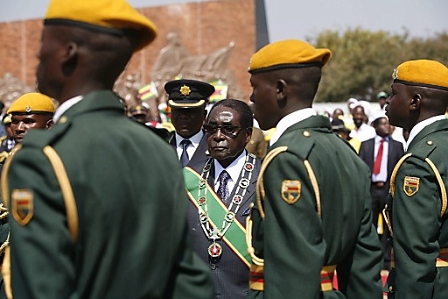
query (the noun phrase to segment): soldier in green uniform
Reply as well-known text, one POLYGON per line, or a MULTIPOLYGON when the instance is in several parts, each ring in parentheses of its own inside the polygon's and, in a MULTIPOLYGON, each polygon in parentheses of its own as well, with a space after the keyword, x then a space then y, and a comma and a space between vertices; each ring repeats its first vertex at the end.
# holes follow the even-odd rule
POLYGON ((391 176, 390 191, 385 214, 392 239, 394 262, 393 269, 389 275, 387 288, 390 298, 405 299, 412 298, 443 299, 448 298, 448 222, 447 203, 448 169, 448 121, 444 115, 448 107, 448 68, 439 62, 432 60, 411 60, 400 64, 393 72, 392 92, 387 101, 386 112, 391 124, 410 130, 406 154, 397 164, 391 176))
POLYGON ((253 111, 261 129, 267 130, 275 126, 276 130, 270 141, 270 147, 261 167, 257 188, 257 198, 252 211, 252 218, 247 225, 248 245, 252 258, 250 285, 252 291, 249 297, 282 298, 329 298, 378 299, 382 297, 380 274, 382 259, 382 249, 371 220, 370 175, 368 168, 346 141, 333 133, 329 118, 317 115, 311 107, 321 76, 321 69, 332 55, 329 49, 317 49, 307 43, 297 40, 285 40, 265 46, 251 57, 249 69, 251 76, 253 111), (337 270, 338 291, 331 285, 337 270))
POLYGON ((156 36, 156 29, 152 22, 133 8, 125 0, 106 0, 86 1, 52 0, 45 16, 40 49, 38 55, 37 79, 39 91, 57 100, 60 104, 54 116, 55 125, 49 130, 31 130, 13 156, 6 161, 2 177, 2 194, 10 212, 11 235, 11 273, 13 298, 213 298, 214 293, 212 277, 206 266, 192 251, 186 225, 187 199, 181 167, 169 145, 149 130, 126 117, 119 97, 112 92, 113 85, 133 54, 153 41, 156 36))

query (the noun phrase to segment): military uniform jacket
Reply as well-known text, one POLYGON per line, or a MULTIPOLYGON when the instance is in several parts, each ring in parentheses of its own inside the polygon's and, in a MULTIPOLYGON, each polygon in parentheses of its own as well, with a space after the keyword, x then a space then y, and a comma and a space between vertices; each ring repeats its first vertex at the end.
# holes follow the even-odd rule
POLYGON ((423 129, 413 139, 403 160, 398 162, 391 179, 391 191, 388 200, 388 213, 390 218, 393 235, 393 249, 395 261, 395 269, 389 276, 390 297, 399 299, 416 298, 432 298, 437 299, 448 298, 448 251, 448 228, 446 206, 446 202, 443 198, 448 184, 448 120, 439 120, 423 129), (436 263, 437 257, 443 257, 436 263), (436 168, 433 170, 431 164, 436 168))
MULTIPOLYGON (((219 261, 211 271, 214 278, 216 290, 216 294, 215 298, 230 299, 234 299, 245 298, 249 290, 249 268, 233 252, 227 244, 221 240, 219 243, 223 248, 223 252, 219 261)), ((188 219, 189 227, 193 241, 193 246, 194 250, 201 258, 204 262, 209 263, 209 258, 207 248, 211 244, 209 240, 205 235, 200 223, 197 209, 191 202, 188 213, 188 219)), ((245 228, 246 219, 250 214, 250 205, 253 201, 255 194, 255 188, 261 164, 260 160, 256 159, 255 167, 253 171, 249 186, 244 197, 237 214, 236 218, 245 228)), ((196 163, 190 166, 200 175, 205 163, 196 163)), ((208 179, 208 183, 214 190, 214 167, 212 166, 208 179)), ((231 198, 235 195, 236 185, 228 197, 231 198)), ((225 204, 228 206, 230 201, 225 204)))
POLYGON ((186 233, 186 214, 188 205, 180 165, 169 145, 150 131, 124 116, 122 106, 117 97, 110 91, 98 91, 85 95, 82 101, 72 107, 63 114, 54 127, 47 131, 35 130, 29 132, 23 142, 23 147, 5 164, 6 180, 2 180, 3 193, 9 206, 11 218, 11 246, 12 286, 14 298, 45 298, 50 299, 72 298, 213 298, 213 282, 208 269, 192 251, 186 233))
MULTIPOLYGON (((255 256, 264 260, 264 297, 269 299, 294 298, 325 298, 378 299, 382 298, 380 275, 382 259, 381 245, 372 224, 370 194, 370 176, 368 167, 348 144, 332 132, 329 120, 322 116, 312 116, 288 128, 270 149, 262 164, 257 188, 262 187, 265 197, 258 197, 252 212, 253 225, 252 240, 255 256), (328 265, 336 266, 339 291, 331 291, 321 292, 321 268, 328 265)), ((253 291, 252 297, 259 297, 263 292, 253 291)))
MULTIPOLYGON (((206 153, 208 148, 205 134, 204 134, 200 141, 198 146, 195 151, 193 155, 190 159, 187 165, 188 166, 197 165, 201 165, 203 166, 209 157, 206 153)), ((173 133, 172 137, 169 143, 171 144, 175 151, 176 149, 176 135, 173 133)))

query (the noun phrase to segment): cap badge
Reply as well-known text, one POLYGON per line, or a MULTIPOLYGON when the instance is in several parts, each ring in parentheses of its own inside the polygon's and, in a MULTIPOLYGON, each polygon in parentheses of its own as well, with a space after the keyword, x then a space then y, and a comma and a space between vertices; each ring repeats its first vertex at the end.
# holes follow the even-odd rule
POLYGON ((188 86, 184 85, 180 87, 180 93, 184 96, 188 96, 190 94, 191 90, 188 86))
POLYGON ((301 182, 297 180, 285 180, 282 182, 281 191, 281 195, 284 200, 289 204, 293 204, 298 201, 301 195, 301 182))
POLYGON ((25 110, 27 113, 31 112, 31 107, 30 106, 26 106, 25 110))
POLYGON ((394 69, 392 76, 392 77, 394 80, 398 78, 398 69, 394 69))
POLYGON ((408 197, 412 196, 418 192, 419 188, 419 181, 420 179, 416 177, 406 176, 404 179, 403 190, 408 197))

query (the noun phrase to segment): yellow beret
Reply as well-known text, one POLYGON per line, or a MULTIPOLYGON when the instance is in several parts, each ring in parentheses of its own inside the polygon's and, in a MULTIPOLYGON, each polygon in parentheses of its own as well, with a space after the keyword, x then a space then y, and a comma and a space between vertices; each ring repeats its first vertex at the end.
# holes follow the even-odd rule
POLYGON ((139 34, 139 40, 135 50, 138 51, 153 41, 157 34, 157 30, 154 24, 148 18, 141 14, 131 6, 124 0, 92 0, 51 0, 45 16, 44 24, 47 25, 55 24, 70 25, 81 27, 106 33, 124 35, 126 29, 131 29, 136 30, 139 34))
POLYGON ((253 73, 267 71, 285 68, 296 68, 314 66, 325 66, 331 55, 331 51, 328 49, 317 49, 305 42, 298 40, 284 40, 267 45, 262 48, 251 57, 248 72, 253 73))
POLYGON ((15 113, 33 114, 40 113, 54 113, 54 106, 52 100, 47 96, 40 93, 28 93, 23 95, 13 102, 9 108, 7 112, 8 114, 15 113))
POLYGON ((419 86, 448 90, 448 68, 440 62, 432 60, 423 60, 412 60, 404 62, 397 67, 394 71, 392 75, 394 82, 400 83, 408 85, 419 86))

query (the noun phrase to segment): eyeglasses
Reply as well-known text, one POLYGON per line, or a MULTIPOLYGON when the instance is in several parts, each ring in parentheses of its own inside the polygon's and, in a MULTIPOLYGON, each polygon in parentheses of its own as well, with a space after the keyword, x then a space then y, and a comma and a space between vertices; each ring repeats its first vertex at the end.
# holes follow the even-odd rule
POLYGON ((237 136, 242 129, 243 128, 239 126, 229 125, 220 125, 205 124, 203 127, 206 134, 211 135, 217 133, 218 129, 220 130, 222 134, 226 135, 228 137, 233 138, 237 136))

